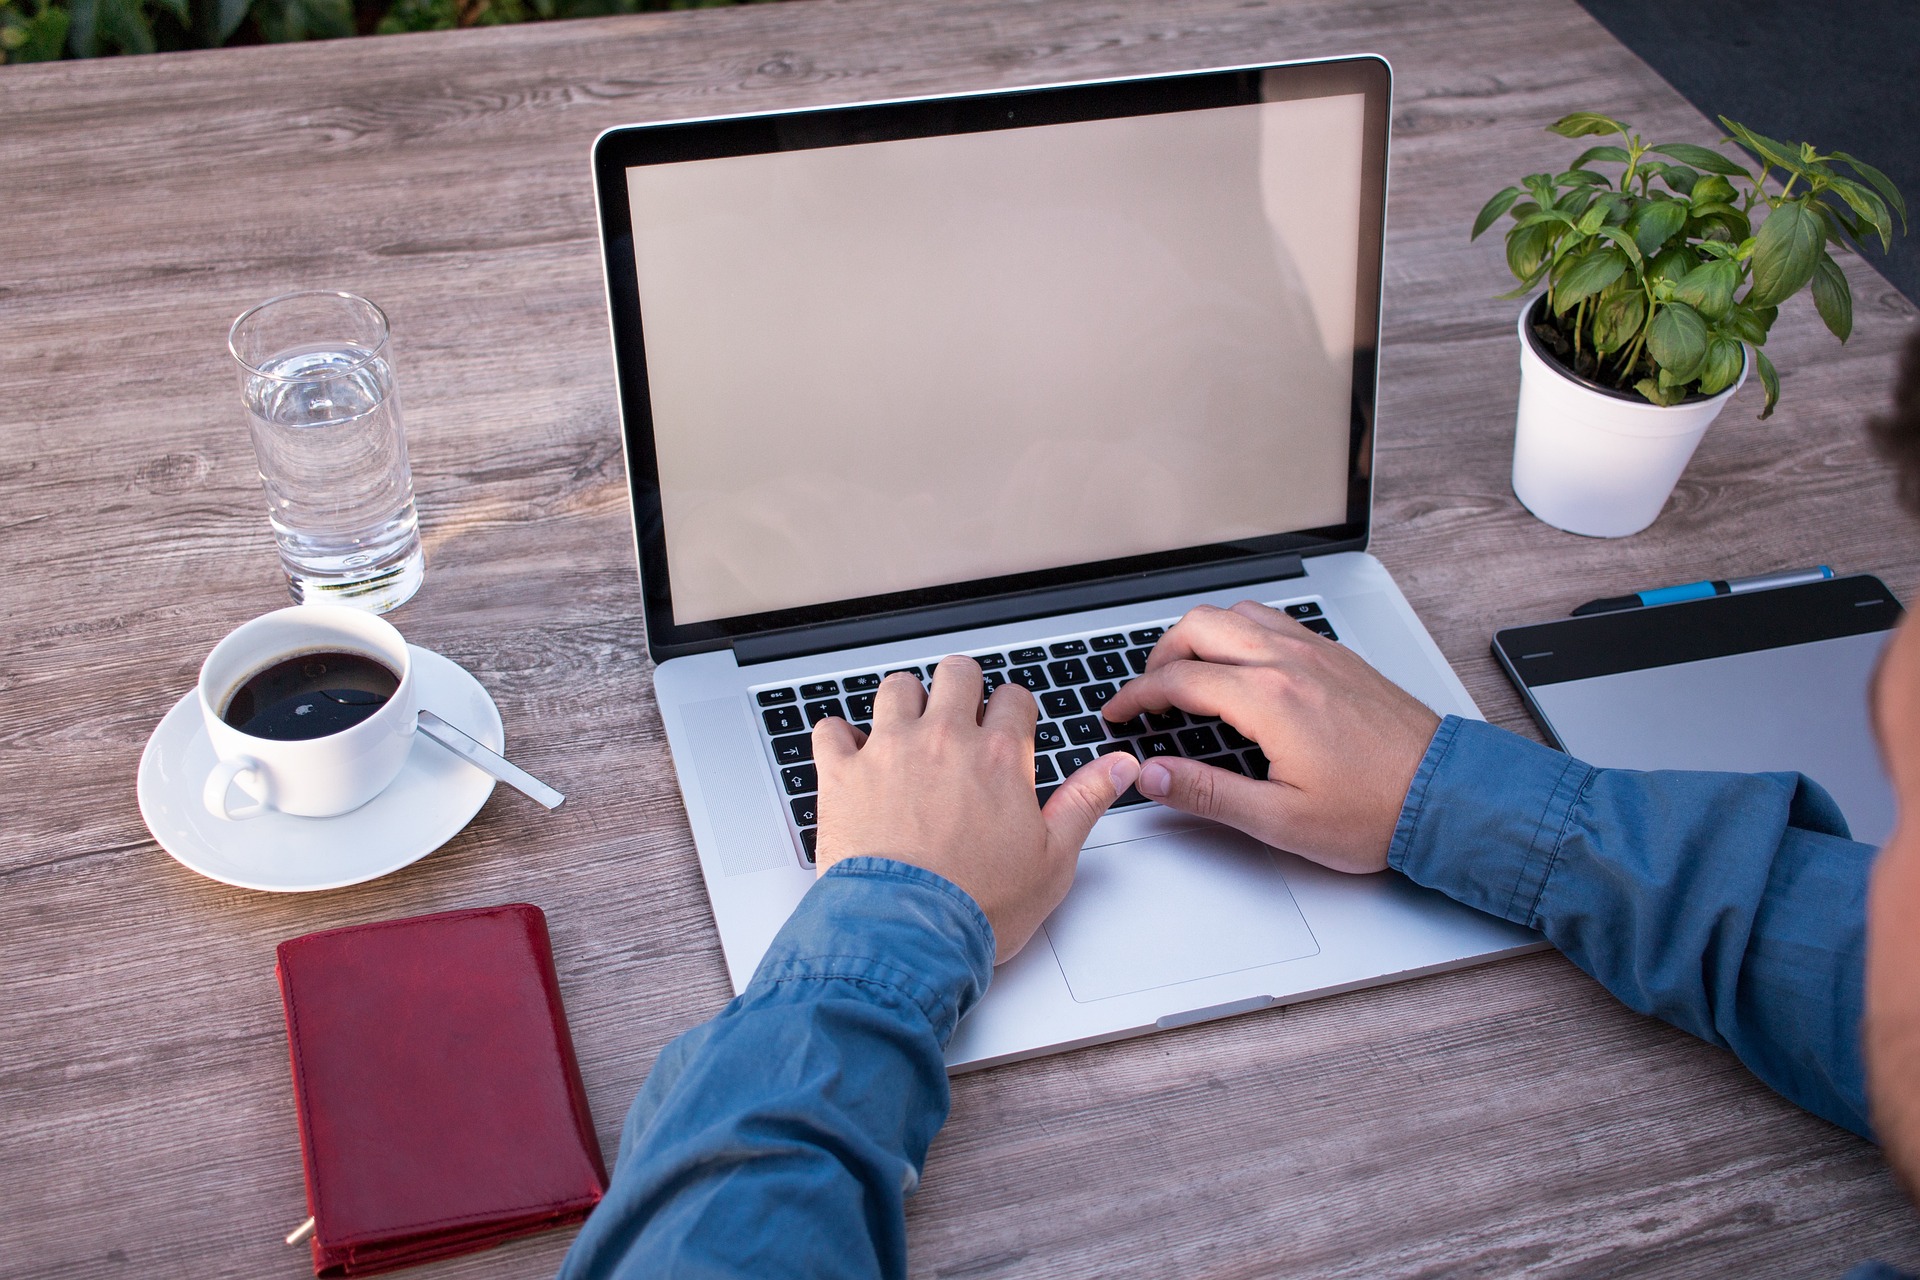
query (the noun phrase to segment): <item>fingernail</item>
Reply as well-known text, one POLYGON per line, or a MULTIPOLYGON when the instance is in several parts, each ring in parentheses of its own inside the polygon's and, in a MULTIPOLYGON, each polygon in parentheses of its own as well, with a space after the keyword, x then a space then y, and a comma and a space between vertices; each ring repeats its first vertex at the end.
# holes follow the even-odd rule
POLYGON ((1114 753, 1111 758, 1112 762, 1109 767, 1109 776, 1116 794, 1125 792, 1129 787, 1133 786, 1139 775, 1140 766, 1134 758, 1124 753, 1114 753))
POLYGON ((1147 764, 1141 768, 1137 784, 1139 790, 1145 795, 1156 798, 1164 797, 1169 794, 1171 785, 1171 773, 1163 764, 1156 761, 1147 764))

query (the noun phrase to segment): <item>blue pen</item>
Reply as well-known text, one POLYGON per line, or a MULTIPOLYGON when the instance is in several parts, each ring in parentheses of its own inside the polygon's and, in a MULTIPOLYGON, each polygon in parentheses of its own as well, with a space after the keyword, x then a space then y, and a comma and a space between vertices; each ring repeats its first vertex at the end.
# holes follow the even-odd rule
POLYGON ((1593 600, 1581 605, 1572 611, 1572 616, 1583 616, 1725 595, 1739 594, 1833 579, 1834 573, 1830 567, 1822 565, 1806 570, 1788 571, 1729 580, 1709 580, 1642 591, 1631 595, 1593 600))

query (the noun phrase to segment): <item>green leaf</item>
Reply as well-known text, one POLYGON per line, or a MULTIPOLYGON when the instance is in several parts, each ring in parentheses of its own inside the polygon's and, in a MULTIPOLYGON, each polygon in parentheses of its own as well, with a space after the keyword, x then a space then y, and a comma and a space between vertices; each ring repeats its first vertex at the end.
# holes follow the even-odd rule
POLYGON ((1606 221, 1610 206, 1606 201, 1597 198, 1579 218, 1575 229, 1584 235, 1592 236, 1606 221))
POLYGON ((1556 195, 1550 175, 1542 173, 1529 175, 1523 179, 1521 184, 1535 199, 1543 207, 1553 207, 1556 202, 1556 195))
POLYGON ((1699 391, 1706 396, 1716 395, 1735 383, 1741 373, 1743 359, 1741 343, 1731 338, 1716 335, 1710 339, 1706 358, 1699 376, 1699 391))
POLYGON ((1810 280, 1825 242, 1824 229, 1819 219, 1797 199, 1776 207, 1758 229, 1752 261, 1753 283, 1746 300, 1753 305, 1777 305, 1793 295, 1810 280))
POLYGON ((1708 345, 1708 325, 1700 313, 1687 304, 1675 301, 1658 307, 1649 327, 1647 349, 1656 364, 1677 382, 1685 382, 1697 377, 1705 359, 1708 345))
POLYGON ((1795 150, 1788 145, 1758 134, 1724 116, 1719 116, 1719 120, 1737 142, 1768 165, 1780 168, 1791 174, 1804 174, 1804 169, 1795 150))
POLYGON ((71 17, 66 9, 50 6, 11 30, 21 32, 16 46, 4 50, 4 60, 11 62, 38 62, 58 60, 67 39, 71 17))
POLYGON ((192 16, 188 0, 152 0, 168 12, 179 22, 181 26, 190 29, 192 24, 192 16))
POLYGON ((1812 292, 1817 311, 1828 328, 1843 344, 1849 339, 1852 323, 1852 302, 1849 284, 1842 270, 1827 252, 1821 252, 1812 279, 1812 292))
POLYGON ((1675 245, 1663 250, 1652 258, 1646 270, 1647 277, 1652 280, 1677 280, 1683 277, 1697 264, 1698 260, 1689 248, 1683 245, 1675 245))
POLYGON ((1604 248, 1577 259, 1554 288, 1555 314, 1562 314, 1589 296, 1598 292, 1617 278, 1627 269, 1628 263, 1624 255, 1614 248, 1604 248))
POLYGON ((1685 225, 1688 215, 1688 206, 1680 201, 1664 199, 1652 199, 1638 207, 1629 218, 1626 225, 1643 255, 1652 256, 1685 225))
POLYGON ((1753 177, 1747 169, 1710 148, 1689 143, 1671 143, 1652 146, 1649 150, 1670 156, 1694 168, 1708 173, 1731 176, 1753 177))
POLYGON ((1683 165, 1643 160, 1642 170, 1659 177, 1673 190, 1684 196, 1691 192, 1701 179, 1701 175, 1696 171, 1683 165))
POLYGON ((1727 241, 1709 239, 1696 242, 1693 247, 1709 258, 1720 261, 1736 260, 1740 254, 1737 247, 1727 241))
POLYGON ((1718 175, 1710 175, 1697 182, 1689 194, 1689 201, 1696 207, 1717 203, 1731 203, 1738 194, 1735 188, 1725 178, 1718 175))
POLYGON ((1517 227, 1507 235, 1506 254, 1510 270, 1516 278, 1525 280, 1537 275, 1546 262, 1552 233, 1549 224, 1543 222, 1517 227))
POLYGON ((1642 326, 1646 313, 1646 299, 1640 291, 1632 290, 1608 298, 1596 308, 1591 326, 1594 347, 1603 354, 1609 354, 1627 346, 1642 326))
POLYGON ((1739 281, 1739 268, 1733 261, 1717 260, 1696 267, 1676 283, 1673 295, 1676 300, 1692 307, 1716 322, 1725 316, 1732 304, 1734 291, 1739 281))
POLYGON ((1635 389, 1654 404, 1664 407, 1679 403, 1684 397, 1685 392, 1662 387, 1654 378, 1644 378, 1635 384, 1635 389))
POLYGON ((1751 353, 1765 389, 1765 400, 1762 412, 1757 416, 1763 421, 1770 416, 1780 397, 1780 387, 1778 374, 1769 360, 1757 346, 1750 346, 1751 353))
POLYGON ((1643 258, 1636 242, 1624 229, 1614 226, 1602 226, 1597 230, 1597 234, 1613 242, 1624 252, 1636 270, 1643 266, 1643 258))
POLYGON ((1482 208, 1473 223, 1470 239, 1475 239, 1512 207, 1522 193, 1518 187, 1507 187, 1492 197, 1482 208))
POLYGON ((1885 202, 1874 192, 1854 181, 1836 176, 1829 180, 1829 188, 1841 197, 1849 207, 1877 231, 1884 250, 1890 249, 1892 230, 1891 218, 1885 202))
POLYGON ((155 52, 156 44, 140 0, 96 0, 98 37, 104 43, 124 53, 138 54, 155 52))
POLYGON ((1579 186, 1611 188, 1611 182, 1603 175, 1579 168, 1574 168, 1555 176, 1556 185, 1567 186, 1579 186))
POLYGON ((1570 138, 1599 134, 1618 133, 1624 137, 1629 133, 1626 126, 1605 116, 1590 112, 1576 112, 1563 117, 1548 127, 1548 131, 1570 138))
POLYGON ((1578 170, 1593 162, 1629 163, 1630 159, 1629 153, 1624 148, 1609 144, 1591 147, 1574 160, 1570 168, 1578 170))
POLYGON ((1848 165, 1876 191, 1899 216, 1905 231, 1907 223, 1907 210, 1905 202, 1895 185, 1879 170, 1843 152, 1834 152, 1831 157, 1848 165))

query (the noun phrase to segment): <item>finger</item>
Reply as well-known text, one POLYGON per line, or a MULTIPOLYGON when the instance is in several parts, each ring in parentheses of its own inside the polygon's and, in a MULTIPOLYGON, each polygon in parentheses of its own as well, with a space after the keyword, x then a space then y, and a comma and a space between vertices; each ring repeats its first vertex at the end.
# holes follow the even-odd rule
POLYGON ((1240 601, 1231 606, 1229 611, 1271 631, 1284 632, 1299 629, 1299 623, 1282 611, 1249 599, 1240 601))
POLYGON ((1224 664, 1255 665, 1271 660, 1274 634, 1267 628, 1233 611, 1201 605, 1192 610, 1162 636, 1148 660, 1146 669, 1150 672, 1167 663, 1195 658, 1224 664))
POLYGON ((1165 806, 1229 825, 1276 847, 1286 847, 1294 789, 1285 783, 1256 780, 1200 762, 1177 757, 1159 757, 1144 764, 1137 785, 1141 793, 1165 806))
POLYGON ((1258 689, 1257 682, 1274 680, 1272 669, 1214 665, 1203 661, 1183 660, 1160 667, 1127 683, 1102 707, 1102 716, 1117 724, 1145 711, 1163 711, 1174 705, 1190 713, 1234 719, 1235 714, 1255 706, 1271 692, 1258 689))
POLYGON ((812 731, 812 747, 815 761, 823 768, 837 765, 851 759, 865 742, 865 735, 845 720, 838 717, 830 717, 817 722, 812 731))
POLYGON ((989 698, 981 718, 981 725, 990 731, 1007 734, 1030 745, 1038 718, 1037 704, 1031 692, 1022 686, 1010 683, 1000 686, 989 698))
POLYGON ((926 702, 926 693, 919 680, 910 674, 902 672, 886 676, 875 695, 873 722, 876 728, 884 724, 906 723, 918 719, 923 712, 926 702))
POLYGON ((924 712, 927 717, 967 724, 978 723, 983 685, 980 666, 972 659, 961 654, 941 659, 933 674, 932 687, 924 712))
POLYGON ((1134 785, 1140 772, 1139 762, 1126 752, 1115 752, 1101 757, 1077 770, 1064 781, 1041 811, 1047 830, 1049 852, 1058 856, 1075 856, 1084 844, 1093 826, 1127 788, 1134 785))

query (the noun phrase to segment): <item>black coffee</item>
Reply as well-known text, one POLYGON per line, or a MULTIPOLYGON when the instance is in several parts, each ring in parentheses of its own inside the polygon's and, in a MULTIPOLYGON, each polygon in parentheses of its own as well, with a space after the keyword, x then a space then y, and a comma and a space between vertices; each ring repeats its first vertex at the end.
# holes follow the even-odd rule
POLYGON ((339 732, 368 718, 391 698, 399 686, 399 676, 381 662, 361 654, 342 651, 323 651, 303 654, 280 661, 248 678, 233 695, 221 716, 227 724, 251 736, 282 741, 311 739, 339 732))

